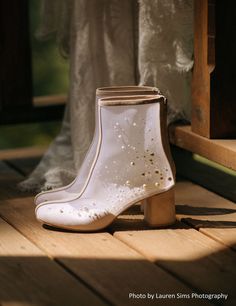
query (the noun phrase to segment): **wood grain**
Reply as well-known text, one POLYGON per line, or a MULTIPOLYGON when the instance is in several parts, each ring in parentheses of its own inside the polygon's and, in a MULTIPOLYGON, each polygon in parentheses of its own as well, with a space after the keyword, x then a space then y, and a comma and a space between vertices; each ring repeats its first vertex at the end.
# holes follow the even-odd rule
MULTIPOLYGON (((51 257, 55 259, 85 282, 86 284, 112 303, 119 305, 126 305, 133 304, 133 301, 128 299, 129 292, 190 292, 191 290, 184 285, 177 279, 173 277, 152 263, 132 249, 121 242, 108 233, 97 233, 87 234, 73 233, 53 230, 48 228, 44 228, 35 220, 33 208, 32 197, 21 199, 12 199, 3 203, 0 208, 0 212, 1 216, 21 232, 25 236, 51 257)), ((168 305, 184 305, 183 301, 171 300, 168 305)), ((140 301, 141 305, 146 305, 147 301, 140 301)))
POLYGON ((179 182, 176 187, 176 205, 179 220, 184 220, 196 228, 201 232, 235 250, 236 250, 236 204, 214 193, 209 191, 204 188, 189 182, 179 182))
MULTIPOLYGON (((0 150, 0 160, 22 159, 24 159, 38 157, 38 158, 42 156, 45 152, 47 148, 45 147, 41 147, 33 146, 31 147, 26 147, 20 148, 8 149, 0 150)), ((36 165, 35 163, 34 166, 36 165)))
POLYGON ((57 105, 61 104, 64 105, 67 101, 67 96, 65 95, 51 95, 49 96, 37 96, 33 98, 33 105, 36 107, 40 107, 53 105, 57 105))
MULTIPOLYGON (((108 229, 114 236, 107 232, 93 233, 88 234, 67 232, 41 226, 35 219, 32 196, 20 196, 12 186, 7 189, 0 187, 1 195, 0 215, 10 224, 46 254, 57 262, 76 277, 81 280, 98 295, 109 302, 116 305, 130 305, 135 302, 127 297, 130 292, 173 292, 212 292, 217 289, 231 295, 225 306, 235 302, 235 296, 233 286, 236 277, 235 266, 236 254, 232 251, 236 236, 234 224, 235 212, 235 204, 220 197, 192 183, 183 181, 177 183, 176 192, 178 219, 188 223, 192 228, 179 221, 172 228, 166 229, 151 230, 144 223, 138 207, 134 207, 125 213, 108 229), (230 233, 226 232, 225 223, 229 225, 230 233)), ((186 305, 186 300, 168 300, 166 305, 186 305)), ((18 180, 20 176, 5 165, 1 168, 13 178, 15 173, 18 180)), ((188 304, 199 305, 208 301, 194 300, 188 300, 188 304)), ((134 300, 141 305, 150 305, 148 300, 134 300)))
POLYGON ((217 163, 211 161, 199 155, 194 154, 190 152, 172 145, 172 152, 176 166, 178 170, 178 176, 183 177, 187 180, 194 182, 194 183, 202 186, 207 189, 220 195, 236 203, 236 191, 235 187, 236 175, 236 171, 227 168, 217 163))
POLYGON ((1 305, 76 305, 104 305, 106 304, 93 293, 56 263, 51 260, 37 247, 24 237, 11 226, 0 218, 0 301, 1 305))
MULTIPOLYGON (((41 226, 36 220, 34 214, 34 209, 32 196, 27 196, 21 197, 12 189, 12 193, 16 196, 6 197, 5 190, 1 190, 1 196, 0 215, 10 224, 45 253, 59 263, 74 275, 106 300, 115 305, 133 305, 134 303, 142 305, 149 305, 151 301, 145 300, 133 300, 128 298, 129 292, 148 293, 146 292, 174 293, 181 292, 189 294, 192 290, 182 282, 148 260, 133 249, 129 247, 108 233, 104 232, 87 234, 66 232, 41 226)), ((174 300, 163 301, 169 305, 185 305, 185 300, 174 300)), ((190 300, 189 305, 199 305, 199 301, 190 300)), ((208 304, 202 301, 203 304, 208 304)))
POLYGON ((225 166, 225 167, 236 170, 236 139, 219 139, 215 140, 206 138, 199 135, 191 131, 191 126, 183 126, 173 125, 170 129, 170 139, 171 143, 179 147, 195 153, 200 155, 225 166))
POLYGON ((195 133, 203 136, 210 137, 210 76, 208 64, 208 0, 195 0, 194 3, 194 65, 192 81, 192 117, 191 119, 192 129, 195 133))
POLYGON ((143 231, 117 232, 113 235, 123 241, 129 246, 135 249, 150 260, 157 264, 200 291, 205 292, 211 292, 216 291, 228 293, 230 302, 236 302, 235 284, 236 278, 236 254, 226 247, 210 238, 205 235, 201 234, 194 229, 186 228, 180 229, 166 229, 143 231))

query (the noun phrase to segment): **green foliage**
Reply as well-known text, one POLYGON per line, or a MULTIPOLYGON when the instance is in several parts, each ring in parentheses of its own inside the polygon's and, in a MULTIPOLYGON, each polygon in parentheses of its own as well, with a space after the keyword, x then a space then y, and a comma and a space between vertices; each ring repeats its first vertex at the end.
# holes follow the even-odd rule
POLYGON ((30 2, 30 31, 32 51, 32 60, 33 78, 33 82, 34 96, 47 95, 54 94, 58 94, 67 92, 68 86, 68 60, 64 59, 59 53, 58 48, 56 44, 55 37, 50 38, 52 39, 42 41, 36 38, 36 32, 39 26, 40 18, 40 1, 34 0, 30 2))
POLYGON ((56 135, 59 131, 60 125, 58 122, 48 122, 50 123, 31 124, 9 125, 0 127, 0 149, 14 148, 21 147, 34 146, 39 146, 48 145, 56 135))

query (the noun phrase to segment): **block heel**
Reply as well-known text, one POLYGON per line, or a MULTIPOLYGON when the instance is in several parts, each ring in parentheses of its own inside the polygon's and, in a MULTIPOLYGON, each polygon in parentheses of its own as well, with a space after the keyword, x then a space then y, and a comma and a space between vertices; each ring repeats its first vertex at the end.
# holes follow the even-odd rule
POLYGON ((173 188, 169 190, 151 197, 147 198, 144 205, 144 219, 148 224, 149 226, 154 227, 164 227, 172 224, 175 223, 176 219, 175 212, 175 201, 174 188, 173 188))

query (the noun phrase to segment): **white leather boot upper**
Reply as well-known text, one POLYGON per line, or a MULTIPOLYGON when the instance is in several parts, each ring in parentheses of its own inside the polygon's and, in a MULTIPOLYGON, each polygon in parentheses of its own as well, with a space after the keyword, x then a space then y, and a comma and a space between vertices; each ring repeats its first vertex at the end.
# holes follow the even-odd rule
POLYGON ((162 118, 160 118, 161 109, 165 103, 165 99, 161 96, 124 100, 126 98, 117 100, 108 98, 99 100, 98 137, 98 144, 96 148, 95 158, 89 171, 89 174, 82 187, 76 199, 70 199, 63 201, 55 201, 45 202, 37 206, 36 211, 36 215, 37 219, 45 223, 63 228, 74 229, 84 231, 98 230, 108 225, 118 215, 130 206, 139 201, 148 197, 165 191, 171 188, 174 184, 174 175, 163 146, 161 126, 162 126, 162 118))

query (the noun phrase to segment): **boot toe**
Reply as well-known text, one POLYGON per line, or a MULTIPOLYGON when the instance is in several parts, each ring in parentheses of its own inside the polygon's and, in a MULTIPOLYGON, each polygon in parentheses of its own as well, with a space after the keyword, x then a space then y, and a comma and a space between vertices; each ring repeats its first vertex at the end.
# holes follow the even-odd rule
POLYGON ((87 206, 85 207, 82 205, 77 205, 78 207, 74 206, 69 203, 52 203, 48 204, 44 203, 36 207, 35 211, 37 220, 41 222, 52 226, 70 229, 85 231, 89 231, 104 227, 103 224, 106 225, 115 217, 108 212, 101 209, 93 208, 88 209, 87 206))

